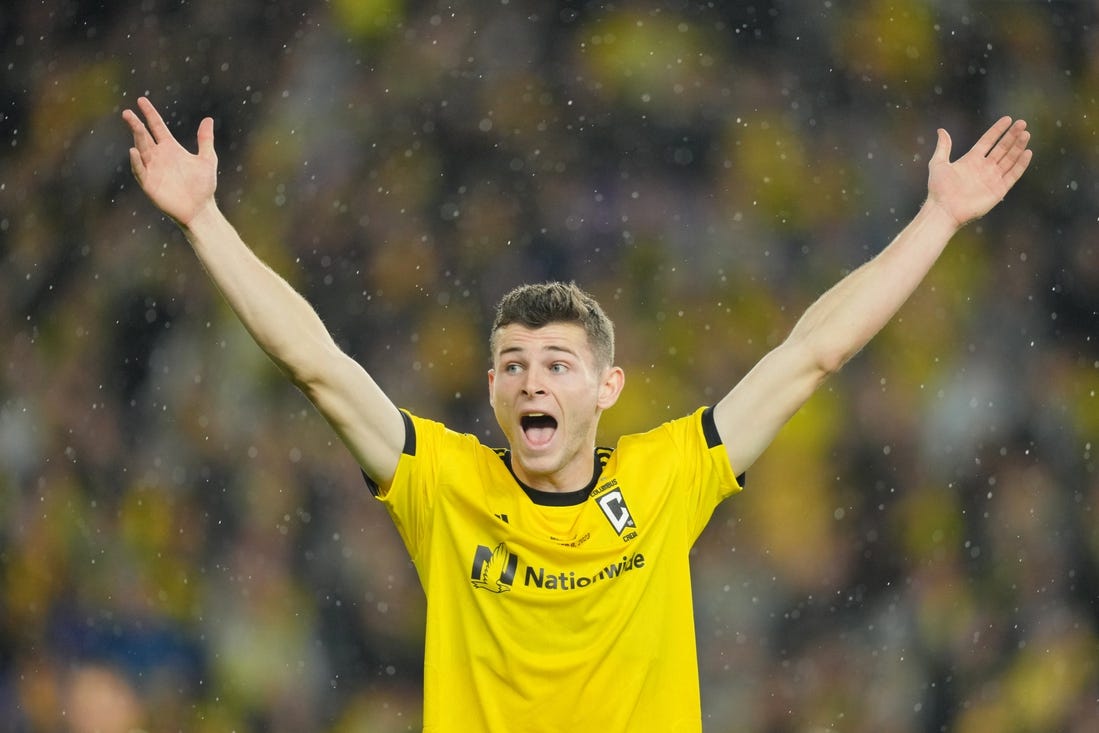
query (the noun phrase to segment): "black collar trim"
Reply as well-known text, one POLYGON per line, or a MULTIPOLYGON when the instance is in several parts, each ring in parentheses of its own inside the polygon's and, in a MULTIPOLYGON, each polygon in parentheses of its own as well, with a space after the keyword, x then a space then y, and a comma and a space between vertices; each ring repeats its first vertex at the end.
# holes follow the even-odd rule
POLYGON ((594 455, 592 479, 586 486, 578 490, 567 492, 554 492, 541 490, 530 487, 523 483, 515 474, 512 464, 510 450, 504 449, 497 450, 498 454, 508 468, 516 482, 536 505, 562 507, 579 505, 587 501, 596 485, 609 453, 606 449, 597 448, 594 455))

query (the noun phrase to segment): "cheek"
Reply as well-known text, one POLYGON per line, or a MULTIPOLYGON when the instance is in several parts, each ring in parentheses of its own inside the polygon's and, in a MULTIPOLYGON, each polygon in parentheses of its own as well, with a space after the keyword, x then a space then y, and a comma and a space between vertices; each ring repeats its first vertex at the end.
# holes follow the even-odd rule
POLYGON ((506 389, 506 385, 497 380, 495 383, 490 383, 489 390, 489 399, 490 405, 494 408, 498 408, 505 407, 511 403, 508 390, 506 389))
POLYGON ((560 393, 562 400, 566 407, 571 407, 573 412, 587 412, 597 403, 599 396, 599 388, 586 381, 574 385, 560 393))

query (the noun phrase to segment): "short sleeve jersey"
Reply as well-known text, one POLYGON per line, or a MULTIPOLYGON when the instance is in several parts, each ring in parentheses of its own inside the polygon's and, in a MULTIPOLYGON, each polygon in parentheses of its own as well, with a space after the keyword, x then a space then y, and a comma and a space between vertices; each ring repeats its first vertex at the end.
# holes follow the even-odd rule
POLYGON ((740 489, 708 408, 643 433, 622 437, 614 448, 596 448, 592 485, 568 495, 539 492, 521 485, 510 469, 510 453, 485 447, 477 438, 405 413, 406 444, 391 484, 380 495, 408 549, 426 593, 424 730, 468 733, 533 731, 701 731, 699 687, 688 554, 717 504, 740 489))

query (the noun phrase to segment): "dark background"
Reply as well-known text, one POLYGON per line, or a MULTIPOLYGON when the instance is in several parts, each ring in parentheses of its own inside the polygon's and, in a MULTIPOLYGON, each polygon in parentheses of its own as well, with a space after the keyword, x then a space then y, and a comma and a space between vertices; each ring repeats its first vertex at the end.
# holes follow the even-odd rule
POLYGON ((957 157, 1001 114, 1027 118, 1036 155, 1028 173, 997 210, 963 231, 895 321, 797 416, 751 473, 747 491, 724 504, 696 547, 694 570, 706 731, 1093 731, 1099 728, 1099 480, 1097 192, 1099 53, 1095 2, 542 2, 426 3, 409 0, 54 2, 13 1, 0 11, 0 728, 13 731, 405 731, 420 725, 423 595, 394 529, 325 423, 256 348, 207 279, 179 233, 144 198, 130 175, 122 110, 147 93, 189 148, 201 117, 214 116, 220 165, 219 201, 248 242, 313 303, 339 341, 401 405, 500 443, 486 399, 487 323, 498 295, 523 280, 574 279, 599 297, 617 325, 628 389, 603 422, 603 441, 717 401, 787 330, 820 292, 883 247, 921 204, 937 126, 951 131, 957 157))

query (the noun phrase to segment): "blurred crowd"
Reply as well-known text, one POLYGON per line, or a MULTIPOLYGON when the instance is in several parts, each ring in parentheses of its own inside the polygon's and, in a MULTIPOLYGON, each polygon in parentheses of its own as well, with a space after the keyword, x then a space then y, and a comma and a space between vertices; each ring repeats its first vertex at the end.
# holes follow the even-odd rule
POLYGON ((75 731, 418 731, 425 600, 396 532, 330 429, 257 348, 213 288, 176 228, 147 202, 131 178, 122 110, 147 93, 188 148, 202 116, 215 117, 220 204, 256 251, 311 301, 336 337, 400 405, 501 445, 486 399, 487 329, 495 299, 521 281, 572 278, 598 296, 617 325, 627 390, 602 423, 602 443, 716 401, 774 344, 821 291, 883 247, 921 204, 937 126, 950 130, 957 157, 1001 114, 1029 120, 1036 160, 1001 206, 963 231, 898 318, 794 419, 697 542, 693 566, 706 732, 1099 731, 1099 397, 1097 202, 1099 46, 1096 3, 1055 1, 811 0, 442 3, 405 0, 14 2, 0 10, 0 729, 17 733, 75 731))

